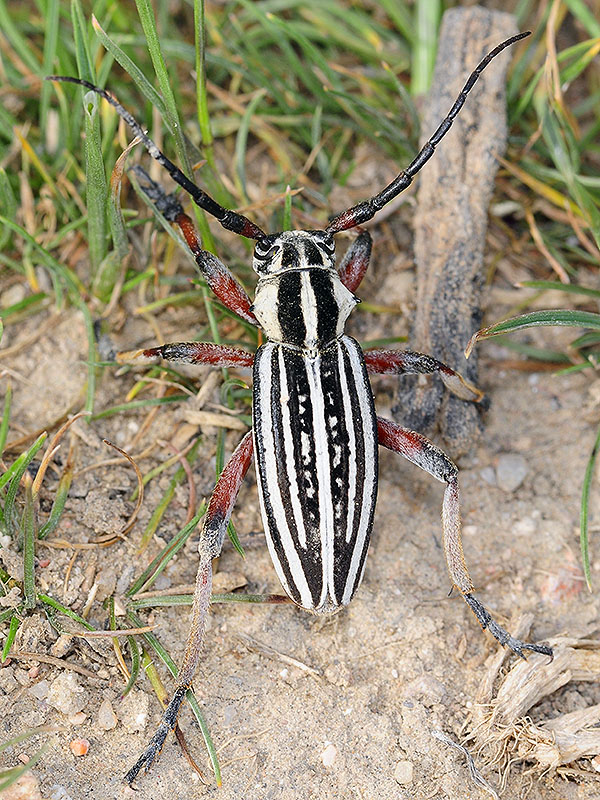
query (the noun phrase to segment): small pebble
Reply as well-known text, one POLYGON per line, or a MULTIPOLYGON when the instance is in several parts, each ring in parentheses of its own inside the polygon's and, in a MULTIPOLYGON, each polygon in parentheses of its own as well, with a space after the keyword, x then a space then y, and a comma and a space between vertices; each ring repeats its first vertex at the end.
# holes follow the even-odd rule
POLYGON ((1 304, 3 308, 7 308, 10 306, 20 302, 26 297, 26 287, 22 284, 16 284, 6 289, 0 296, 1 304))
POLYGON ((73 799, 66 789, 62 785, 58 784, 54 784, 50 789, 49 800, 73 800, 73 799))
POLYGON ((103 730, 111 730, 115 728, 117 724, 117 717, 109 699, 104 699, 100 706, 98 713, 98 727, 103 730))
POLYGON ((84 724, 87 718, 86 714, 82 710, 74 714, 70 715, 68 719, 70 724, 77 726, 84 724))
POLYGON ((523 456, 516 454, 504 454, 499 457, 496 469, 496 477, 499 488, 506 492, 513 492, 520 486, 528 473, 529 469, 527 461, 523 456))
POLYGON ((67 715, 72 715, 82 710, 86 704, 86 694, 84 689, 80 686, 74 672, 65 672, 60 675, 51 683, 48 694, 47 699, 48 704, 67 715))
POLYGON ((42 800, 41 790, 37 779, 33 772, 29 771, 22 775, 12 784, 7 788, 3 790, 0 796, 3 800, 42 800))
POLYGON ((488 484, 494 486, 496 485, 496 473, 492 466, 487 466, 480 470, 480 475, 483 480, 488 484))
POLYGON ((70 651, 73 647, 73 637, 69 635, 63 634, 58 637, 58 638, 53 644, 50 649, 50 654, 57 658, 64 658, 70 651))
POLYGON ((593 767, 596 772, 600 772, 600 754, 595 756, 591 760, 592 767, 593 767))
POLYGON ((73 739, 69 744, 71 751, 75 756, 79 757, 87 754, 90 746, 90 742, 85 739, 73 739))
POLYGON ((394 772, 394 777, 397 782, 402 785, 409 785, 413 780, 413 771, 414 771, 412 762, 405 760, 397 762, 394 772))
POLYGON ((39 681, 30 687, 28 691, 34 697, 39 700, 45 700, 49 694, 50 685, 49 680, 44 679, 39 681))
POLYGON ((337 754, 337 748, 332 743, 328 743, 321 755, 321 759, 324 766, 329 768, 333 764, 336 758, 337 754))
POLYGON ((149 697, 143 691, 132 689, 119 705, 118 711, 118 715, 126 730, 131 733, 143 732, 146 726, 148 720, 149 706, 149 697))
POLYGON ((15 678, 21 686, 29 686, 30 680, 28 673, 29 672, 19 667, 14 670, 14 676, 15 678))

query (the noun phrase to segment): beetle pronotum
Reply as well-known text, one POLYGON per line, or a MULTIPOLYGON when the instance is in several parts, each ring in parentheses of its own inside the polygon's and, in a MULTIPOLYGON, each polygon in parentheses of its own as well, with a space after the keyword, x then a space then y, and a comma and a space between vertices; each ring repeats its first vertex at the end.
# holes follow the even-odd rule
POLYGON ((447 365, 420 353, 378 350, 363 352, 357 342, 343 333, 346 320, 357 300, 354 294, 367 270, 371 249, 371 235, 361 232, 336 269, 334 235, 363 224, 409 185, 449 129, 482 71, 498 53, 529 34, 524 32, 500 43, 475 68, 448 114, 409 166, 379 193, 333 217, 324 230, 290 231, 267 235, 246 217, 221 206, 180 171, 157 147, 130 114, 108 93, 80 79, 54 76, 48 79, 80 84, 106 99, 139 137, 149 153, 192 198, 199 207, 218 219, 223 227, 256 241, 252 265, 259 277, 253 303, 233 275, 216 257, 202 249, 191 220, 177 200, 145 175, 143 189, 165 218, 179 227, 206 282, 225 306, 262 330, 267 340, 254 355, 239 349, 208 343, 175 343, 143 350, 135 355, 189 363, 254 368, 253 430, 244 436, 218 480, 210 500, 199 538, 199 564, 187 643, 175 690, 154 737, 125 778, 131 783, 143 767, 148 770, 162 748, 168 732, 176 726, 180 706, 196 672, 211 594, 212 559, 219 555, 235 500, 254 453, 261 511, 268 547, 281 583, 294 603, 314 613, 333 613, 350 602, 362 579, 372 525, 377 489, 377 444, 395 451, 446 484, 442 512, 443 540, 450 577, 479 621, 501 643, 522 657, 525 649, 552 656, 549 646, 522 642, 503 629, 474 595, 461 544, 457 469, 451 459, 421 435, 376 416, 368 374, 438 373, 448 389, 463 399, 478 402, 483 394, 447 365))

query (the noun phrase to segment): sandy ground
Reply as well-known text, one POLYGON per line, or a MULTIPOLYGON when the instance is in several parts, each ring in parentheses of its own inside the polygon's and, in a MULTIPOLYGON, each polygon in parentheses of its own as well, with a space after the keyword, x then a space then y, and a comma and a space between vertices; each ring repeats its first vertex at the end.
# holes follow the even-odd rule
MULTIPOLYGON (((449 583, 441 548, 440 511, 443 486, 391 453, 381 451, 381 489, 364 582, 350 607, 332 619, 315 618, 290 606, 219 605, 212 608, 204 659, 195 687, 220 755, 224 786, 218 790, 211 781, 200 734, 186 708, 181 721, 191 749, 207 773, 208 786, 201 784, 170 737, 156 767, 136 782, 140 800, 199 797, 270 799, 393 798, 472 800, 491 796, 471 781, 464 757, 434 737, 435 730, 462 741, 487 658, 497 652, 496 642, 480 628, 459 596, 448 597, 449 583), (286 657, 296 659, 311 670, 291 665, 286 657), (259 643, 248 647, 240 635, 259 643)), ((561 633, 588 638, 597 629, 598 599, 585 590, 579 565, 577 525, 581 482, 594 435, 593 386, 588 378, 501 372, 493 366, 499 348, 487 343, 481 365, 482 384, 492 402, 483 437, 473 452, 460 461, 466 558, 482 599, 506 625, 524 610, 535 614, 531 637, 540 641, 561 633), (523 456, 527 472, 519 487, 510 492, 497 487, 496 467, 502 454, 523 456)), ((22 650, 55 654, 96 674, 94 679, 45 663, 14 659, 0 670, 0 715, 3 740, 40 724, 61 728, 8 751, 6 764, 15 764, 46 740, 50 748, 33 770, 43 798, 55 800, 134 797, 121 781, 159 720, 159 705, 143 676, 126 701, 119 701, 124 682, 110 644, 73 639, 63 652, 42 612, 34 614, 23 625, 16 645, 22 650), (60 713, 49 701, 67 674, 68 713, 60 713), (87 756, 74 757, 68 743, 81 737, 91 742, 87 756)), ((182 486, 146 555, 135 555, 140 533, 172 473, 149 486, 138 525, 122 545, 78 551, 66 586, 65 577, 73 551, 39 546, 37 574, 40 588, 81 613, 93 585, 98 589, 89 620, 100 628, 107 620, 101 601, 112 591, 122 592, 186 519, 187 490, 182 486)), ((82 321, 76 312, 66 311, 53 328, 13 359, 15 424, 26 432, 56 416, 77 398, 85 378, 86 345, 82 321)), ((136 482, 129 466, 90 469, 75 478, 58 537, 80 543, 121 527, 132 507, 127 499, 136 482)), ((281 591, 262 539, 254 477, 251 469, 234 512, 234 521, 248 552, 245 562, 229 545, 217 566, 227 588, 241 572, 251 592, 281 591)), ((580 762, 566 774, 532 772, 530 764, 514 765, 502 796, 508 800, 600 797, 589 762, 580 762)), ((126 446, 143 418, 121 415, 78 426, 77 469, 112 456, 99 441, 103 436, 126 446)), ((599 702, 597 684, 568 684, 529 713, 534 720, 599 702)), ((174 657, 180 656, 186 633, 186 612, 176 609, 160 609, 146 616, 174 657)), ((190 542, 160 578, 158 589, 191 584, 195 570, 194 542, 190 542)), ((121 401, 134 379, 107 369, 99 382, 98 409, 121 401)), ((199 494, 208 494, 214 475, 215 429, 207 429, 195 480, 199 494)), ((148 438, 169 438, 185 416, 185 409, 170 407, 159 414, 148 438)), ((395 378, 379 380, 375 388, 381 411, 393 404, 395 378)), ((119 334, 118 346, 126 346, 151 333, 132 321, 119 334)), ((40 319, 10 329, 5 345, 12 346, 35 332, 40 319)), ((193 321, 174 311, 166 328, 186 334, 193 321)), ((484 770, 485 751, 472 754, 493 786, 499 786, 499 775, 484 770)), ((7 568, 18 572, 20 554, 5 549, 7 568)), ((158 449, 141 465, 144 472, 166 457, 158 449)), ((51 499, 56 476, 49 475, 45 497, 51 499)), ((380 302, 372 278, 366 289, 380 302)), ((230 452, 238 434, 230 434, 230 452)), ((369 325, 364 315, 356 326, 369 325)), ((37 798, 33 787, 25 797, 37 798)))

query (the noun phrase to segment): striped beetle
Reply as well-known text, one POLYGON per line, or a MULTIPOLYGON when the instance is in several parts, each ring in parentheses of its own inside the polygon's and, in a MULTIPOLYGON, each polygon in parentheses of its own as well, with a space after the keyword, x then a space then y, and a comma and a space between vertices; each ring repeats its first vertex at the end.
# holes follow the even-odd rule
POLYGON ((451 368, 427 355, 403 351, 362 351, 358 343, 344 333, 344 325, 357 300, 354 294, 366 272, 371 252, 371 236, 361 231, 336 269, 334 235, 365 223, 409 185, 450 128, 480 74, 495 56, 530 33, 511 36, 491 51, 473 71, 448 114, 409 166, 379 193, 335 216, 324 230, 288 231, 267 235, 245 216, 224 208, 183 174, 158 148, 126 109, 105 91, 83 80, 52 75, 49 80, 77 83, 107 99, 153 156, 202 209, 217 218, 224 228, 256 241, 252 266, 259 277, 253 303, 230 271, 214 256, 202 249, 192 222, 174 195, 168 195, 137 166, 142 188, 165 218, 179 227, 207 284, 226 307, 262 330, 267 340, 254 355, 236 348, 208 343, 174 343, 123 355, 199 364, 253 368, 253 430, 244 436, 218 480, 211 497, 199 539, 199 563, 188 639, 174 694, 146 750, 125 776, 130 785, 142 769, 148 770, 160 752, 169 731, 176 727, 179 710, 197 669, 211 593, 213 559, 219 555, 237 494, 254 453, 261 512, 267 543, 278 576, 289 597, 301 607, 317 614, 335 613, 350 602, 362 579, 373 519, 377 491, 378 443, 398 453, 446 484, 442 512, 443 541, 450 577, 479 621, 501 643, 523 658, 524 649, 552 656, 551 647, 518 641, 498 624, 474 594, 461 543, 457 466, 437 447, 420 434, 376 416, 368 374, 438 373, 447 388, 464 400, 479 402, 484 395, 451 368))

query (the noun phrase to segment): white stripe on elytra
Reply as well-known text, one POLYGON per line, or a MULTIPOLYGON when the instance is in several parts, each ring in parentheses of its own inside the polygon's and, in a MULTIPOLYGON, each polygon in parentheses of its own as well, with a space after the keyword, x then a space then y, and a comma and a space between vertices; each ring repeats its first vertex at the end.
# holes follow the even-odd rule
MULTIPOLYGON (((286 518, 286 511, 283 504, 276 476, 281 467, 276 460, 272 418, 274 411, 271 406, 272 364, 272 356, 273 348, 278 346, 267 344, 261 354, 258 373, 260 392, 260 416, 261 424, 255 433, 261 440, 261 449, 257 453, 257 457, 263 456, 265 476, 269 476, 269 498, 275 521, 290 572, 300 596, 302 606, 309 609, 314 607, 312 597, 286 518)), ((290 589, 270 532, 262 489, 263 477, 259 476, 258 484, 267 544, 275 569, 284 588, 291 594, 290 589)))
POLYGON ((348 435, 349 468, 348 487, 348 500, 347 527, 345 541, 349 543, 352 535, 354 523, 357 472, 356 463, 356 441, 353 414, 348 385, 348 381, 353 379, 352 375, 346 375, 344 355, 344 348, 347 352, 348 347, 340 343, 338 350, 338 365, 340 376, 340 385, 343 399, 344 413, 348 435))
POLYGON ((294 445, 291 433, 292 425, 290 417, 289 396, 289 390, 287 381, 286 368, 282 347, 280 347, 278 355, 280 378, 282 425, 284 441, 284 462, 279 468, 285 470, 285 474, 289 480, 289 490, 293 514, 297 532, 299 545, 306 550, 307 541, 299 495, 299 477, 294 456, 294 445))
POLYGON ((330 468, 329 439, 325 422, 325 408, 320 373, 321 355, 313 359, 307 359, 306 364, 310 395, 313 409, 313 430, 315 453, 315 461, 319 502, 321 553, 323 576, 323 586, 319 606, 326 602, 329 586, 333 585, 333 508, 330 484, 331 479, 330 468))
POLYGON ((369 534, 369 527, 375 480, 375 465, 377 442, 375 438, 371 436, 370 423, 372 419, 373 409, 363 385, 364 366, 356 351, 356 345, 350 340, 344 337, 343 341, 347 344, 351 365, 350 375, 354 376, 359 400, 360 414, 363 421, 363 439, 365 450, 364 456, 365 462, 364 489, 359 529, 357 534, 347 578, 347 582, 342 599, 342 604, 346 604, 350 601, 362 555, 366 538, 369 534))

